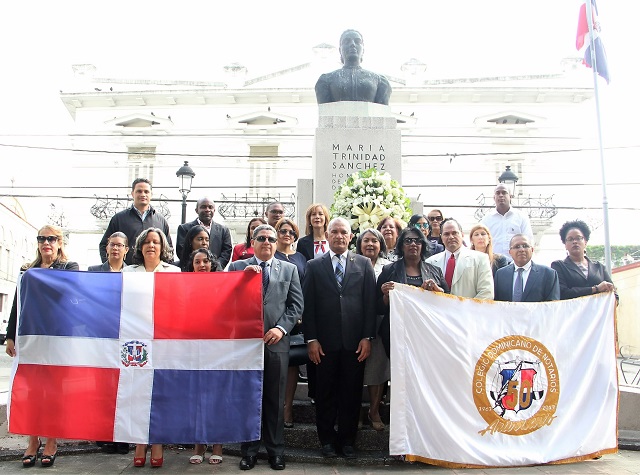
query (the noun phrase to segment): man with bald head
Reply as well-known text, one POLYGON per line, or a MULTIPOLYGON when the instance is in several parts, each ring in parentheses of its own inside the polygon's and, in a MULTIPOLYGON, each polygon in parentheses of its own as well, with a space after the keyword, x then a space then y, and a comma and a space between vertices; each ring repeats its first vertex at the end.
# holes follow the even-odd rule
POLYGON ((515 209, 510 205, 512 197, 507 187, 503 184, 498 184, 494 191, 494 200, 496 207, 485 214, 481 221, 490 230, 491 234, 494 252, 504 255, 510 261, 512 261, 509 251, 509 244, 512 237, 517 234, 524 234, 533 242, 534 238, 530 222, 528 216, 520 211, 515 209))
POLYGON ((304 303, 303 324, 309 357, 316 368, 316 423, 323 456, 327 458, 336 457, 338 452, 348 459, 356 459, 355 444, 361 403, 365 361, 370 353, 371 341, 376 335, 375 289, 376 279, 370 259, 347 250, 353 236, 349 222, 343 218, 335 218, 330 221, 326 233, 329 249, 322 257, 308 261, 303 284, 304 303))
POLYGON ((494 283, 488 255, 468 248, 463 245, 464 234, 460 225, 455 219, 446 219, 441 225, 441 237, 446 250, 428 258, 427 262, 440 268, 451 290, 451 294, 462 297, 484 299, 494 299, 494 283))
POLYGON ((184 245, 185 238, 189 230, 196 225, 200 225, 209 231, 209 249, 218 259, 222 268, 225 268, 230 260, 232 249, 232 243, 229 230, 226 226, 216 223, 213 219, 216 207, 214 201, 207 197, 203 197, 198 200, 196 206, 196 212, 199 216, 194 221, 180 225, 177 232, 176 247, 176 255, 181 256, 184 245))

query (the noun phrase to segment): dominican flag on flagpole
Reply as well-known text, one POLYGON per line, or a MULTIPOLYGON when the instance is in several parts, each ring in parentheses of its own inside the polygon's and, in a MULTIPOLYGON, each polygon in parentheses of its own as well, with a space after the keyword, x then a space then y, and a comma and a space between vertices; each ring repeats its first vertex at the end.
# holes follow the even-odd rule
POLYGON ((576 40, 576 49, 580 51, 584 49, 584 56, 583 63, 593 69, 591 50, 591 44, 589 40, 589 28, 587 10, 587 2, 591 5, 592 32, 594 36, 594 40, 593 44, 595 52, 595 71, 609 83, 610 77, 608 69, 606 52, 600 36, 600 25, 598 19, 597 5, 595 0, 587 0, 580 7, 579 17, 576 40))
POLYGON ((62 438, 143 443, 232 443, 259 439, 263 374, 263 334, 261 280, 256 273, 99 273, 32 269, 23 274, 20 289, 16 361, 13 368, 8 407, 9 432, 62 438))

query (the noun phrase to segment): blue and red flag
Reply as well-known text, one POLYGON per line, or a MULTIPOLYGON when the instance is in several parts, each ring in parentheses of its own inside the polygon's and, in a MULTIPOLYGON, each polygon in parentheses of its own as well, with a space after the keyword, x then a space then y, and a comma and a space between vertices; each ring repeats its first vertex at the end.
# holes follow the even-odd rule
POLYGON ((256 273, 100 273, 31 269, 23 275, 21 285, 16 359, 9 397, 9 432, 75 439, 149 443, 230 443, 260 439, 263 362, 261 279, 256 273))
POLYGON ((583 63, 589 67, 593 68, 591 53, 591 44, 589 40, 589 27, 586 7, 588 2, 591 7, 592 30, 594 37, 595 65, 595 71, 609 83, 610 79, 608 68, 606 52, 600 36, 600 25, 598 19, 596 0, 587 0, 580 7, 576 41, 576 49, 580 51, 584 48, 584 54, 583 63))

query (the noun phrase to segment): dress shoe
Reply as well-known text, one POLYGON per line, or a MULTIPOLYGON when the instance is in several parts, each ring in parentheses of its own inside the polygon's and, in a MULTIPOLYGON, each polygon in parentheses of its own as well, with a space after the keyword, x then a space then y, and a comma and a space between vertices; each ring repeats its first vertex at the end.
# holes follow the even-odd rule
POLYGON ((273 470, 284 470, 285 468, 285 463, 284 456, 282 455, 278 455, 274 456, 270 456, 268 460, 270 465, 273 470))
POLYGON ((257 456, 243 456, 240 461, 239 466, 240 470, 250 470, 254 468, 256 464, 257 460, 257 456))
POLYGON ((355 450, 353 446, 345 445, 343 445, 341 451, 343 456, 347 459, 355 459, 357 458, 355 450))
POLYGON ((331 444, 326 444, 322 446, 321 452, 323 457, 328 458, 333 458, 337 457, 337 454, 335 449, 333 445, 331 444))
POLYGON ((122 454, 123 455, 128 454, 130 450, 129 444, 127 443, 116 443, 116 450, 118 454, 122 454))

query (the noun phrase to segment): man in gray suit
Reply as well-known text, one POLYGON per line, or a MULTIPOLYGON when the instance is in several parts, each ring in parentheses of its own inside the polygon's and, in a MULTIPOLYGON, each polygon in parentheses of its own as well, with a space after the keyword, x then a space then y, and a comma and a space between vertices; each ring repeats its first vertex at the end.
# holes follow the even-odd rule
MULTIPOLYGON (((264 335, 265 351, 262 414, 262 431, 265 447, 268 453, 270 466, 275 470, 285 469, 284 452, 284 399, 289 357, 289 333, 303 313, 303 296, 296 266, 274 258, 276 247, 276 230, 269 225, 260 225, 254 231, 252 240, 255 256, 248 259, 232 262, 229 267, 229 271, 243 270, 262 274, 263 291, 264 335)), ((255 466, 260 445, 260 440, 241 444, 241 460, 239 466, 241 470, 250 470, 255 466)))
POLYGON ((559 278, 555 270, 547 266, 536 264, 531 260, 534 249, 526 235, 522 234, 516 234, 511 238, 509 251, 513 260, 511 264, 498 270, 495 277, 495 300, 518 302, 538 302, 560 300, 559 278))

